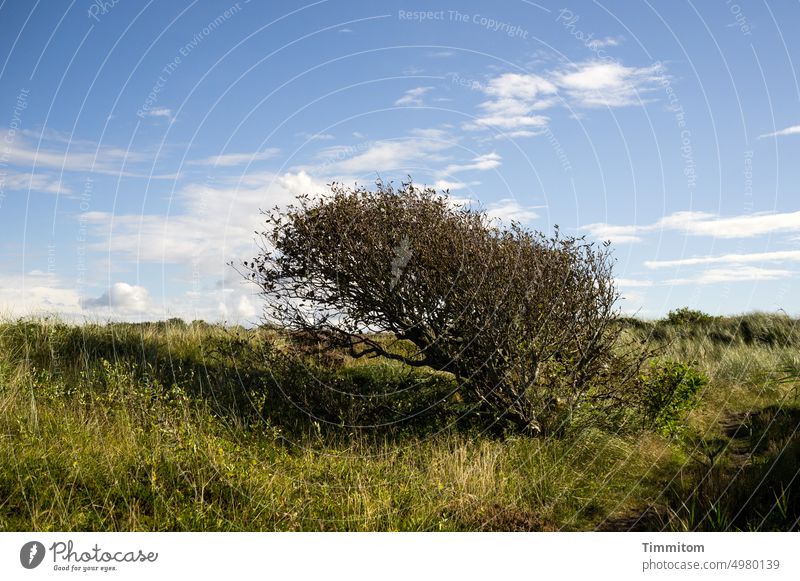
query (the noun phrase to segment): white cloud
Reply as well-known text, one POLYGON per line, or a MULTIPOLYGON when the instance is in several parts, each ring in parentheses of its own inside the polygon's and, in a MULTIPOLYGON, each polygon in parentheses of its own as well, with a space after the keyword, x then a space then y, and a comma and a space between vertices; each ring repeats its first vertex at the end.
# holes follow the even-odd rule
POLYGON ((646 302, 646 295, 635 291, 626 291, 621 294, 621 303, 620 305, 622 314, 630 316, 640 316, 646 312, 642 305, 646 302))
POLYGON ((179 316, 185 320, 203 319, 211 321, 220 319, 219 303, 226 305, 226 314, 243 323, 253 322, 258 312, 257 297, 252 295, 253 289, 229 269, 225 271, 230 286, 223 288, 215 288, 204 285, 196 291, 190 291, 175 297, 165 297, 157 303, 151 299, 146 289, 141 286, 117 283, 95 297, 87 297, 85 292, 65 287, 65 283, 52 273, 34 270, 24 275, 0 275, 0 319, 30 316, 55 315, 66 320, 77 321, 101 321, 105 319, 124 320, 155 320, 179 316))
POLYGON ((0 186, 4 185, 5 189, 9 191, 32 191, 59 194, 67 194, 71 193, 71 189, 67 187, 56 177, 40 173, 34 174, 30 173, 10 173, 4 177, 0 175, 0 186))
POLYGON ((403 96, 396 100, 394 104, 398 106, 421 106, 424 104, 422 98, 425 94, 432 90, 432 87, 418 87, 406 91, 403 96))
POLYGON ((236 307, 236 315, 240 318, 245 319, 249 319, 253 317, 257 314, 257 310, 250 300, 247 296, 241 295, 236 307))
POLYGON ((326 184, 313 178, 303 170, 296 173, 288 173, 284 174, 278 179, 278 183, 294 196, 304 195, 314 195, 322 193, 329 189, 326 184))
POLYGON ((620 45, 622 41, 622 37, 603 37, 605 38, 591 40, 585 45, 592 50, 598 50, 602 48, 611 47, 620 45))
MULTIPOLYGON (((19 286, 0 287, 0 308, 16 312, 38 311, 68 313, 70 317, 111 316, 118 318, 161 318, 172 316, 213 319, 224 312, 224 316, 250 319, 257 315, 257 303, 235 274, 236 282, 222 289, 208 287, 206 282, 231 271, 228 262, 255 255, 254 232, 263 228, 264 218, 257 210, 288 205, 301 193, 315 194, 327 190, 323 177, 335 174, 340 181, 348 181, 351 173, 415 169, 421 166, 444 167, 450 159, 445 153, 453 147, 454 139, 443 129, 414 129, 400 139, 366 143, 357 149, 350 148, 347 153, 356 152, 351 158, 334 157, 317 166, 318 172, 297 168, 280 175, 265 171, 221 178, 211 182, 186 184, 177 194, 170 214, 115 214, 93 211, 81 215, 90 230, 87 251, 107 258, 109 264, 101 267, 99 272, 114 265, 151 264, 175 264, 178 269, 170 269, 170 279, 161 284, 178 282, 195 285, 191 291, 153 301, 144 287, 119 281, 103 292, 99 289, 88 292, 52 287, 54 282, 38 272, 32 274, 24 297, 19 296, 19 286)), ((59 138, 50 140, 60 147, 46 148, 55 152, 66 144, 83 158, 72 158, 71 168, 76 170, 92 161, 94 154, 87 151, 93 144, 59 138)), ((494 169, 500 165, 500 155, 490 152, 449 168, 458 171, 494 169)), ((223 154, 194 162, 230 166, 274 154, 265 150, 255 155, 240 153, 223 154)), ((446 180, 441 172, 430 169, 437 185, 461 188, 478 183, 446 180)), ((499 216, 508 216, 509 207, 505 200, 488 208, 499 216)), ((126 151, 110 149, 108 162, 125 159, 126 151)), ((146 161, 146 157, 132 153, 135 162, 146 161)))
POLYGON ((643 94, 654 90, 664 77, 663 67, 656 65, 641 68, 625 66, 618 62, 610 61, 590 61, 570 65, 567 70, 555 74, 555 82, 566 94, 571 102, 579 106, 588 107, 623 107, 643 103, 643 94))
POLYGON ((450 139, 452 140, 451 136, 445 130, 437 128, 414 128, 409 131, 410 135, 427 139, 441 140, 450 139))
POLYGON ((518 200, 511 198, 505 198, 498 201, 487 204, 483 204, 476 198, 451 196, 450 203, 457 208, 470 208, 475 210, 484 212, 490 220, 500 226, 505 226, 514 221, 522 223, 532 222, 539 217, 539 214, 535 211, 542 206, 525 206, 520 204, 518 200))
POLYGON ((209 316, 242 324, 255 323, 259 312, 258 297, 252 294, 253 288, 242 281, 238 281, 235 288, 224 288, 204 298, 212 300, 206 301, 211 308, 211 301, 215 301, 215 309, 208 308, 209 316))
MULTIPOLYGON (((720 238, 738 238, 751 237, 783 231, 800 231, 800 211, 788 213, 759 213, 728 218, 711 218, 697 214, 683 226, 689 234, 713 236, 720 238)), ((673 225, 673 227, 682 227, 679 222, 673 225)))
MULTIPOLYGON (((463 128, 473 130, 491 127, 506 131, 508 137, 527 137, 540 134, 550 119, 541 112, 562 103, 576 107, 621 107, 644 103, 643 95, 656 89, 664 74, 663 68, 658 65, 646 67, 627 67, 618 62, 603 60, 592 60, 579 63, 566 64, 561 70, 549 71, 543 75, 533 74, 506 73, 492 79, 485 85, 481 85, 482 89, 491 99, 479 105, 483 113, 472 122, 465 124, 463 128)), ((614 39, 604 39, 596 42, 609 47, 614 39)))
POLYGON ((326 162, 325 171, 330 174, 338 175, 342 173, 351 174, 359 174, 390 171, 391 170, 407 170, 422 167, 430 167, 431 163, 442 160, 435 155, 452 145, 438 139, 412 138, 405 137, 395 140, 389 140, 372 142, 361 148, 338 147, 336 152, 333 148, 327 148, 322 154, 332 154, 334 159, 326 162), (352 157, 344 158, 353 153, 352 157))
POLYGON ((416 76, 426 71, 421 68, 414 66, 406 66, 402 71, 403 74, 409 76, 416 76))
POLYGON ((706 285, 727 282, 741 282, 768 281, 789 278, 795 274, 791 271, 780 269, 767 269, 758 267, 738 266, 739 267, 710 269, 703 272, 693 277, 673 279, 665 281, 665 284, 672 285, 706 285))
POLYGON ((508 130, 527 128, 528 133, 533 128, 543 128, 548 123, 548 117, 534 113, 552 106, 554 102, 552 97, 557 91, 557 86, 539 75, 508 73, 491 79, 483 88, 483 92, 493 98, 479 105, 484 113, 473 122, 465 125, 465 129, 477 129, 491 127, 508 130))
POLYGON ((256 161, 260 161, 273 158, 281 151, 277 148, 268 148, 259 152, 251 153, 236 153, 222 154, 201 159, 188 161, 186 165, 198 165, 222 167, 229 167, 252 163, 256 161))
POLYGON ((606 223, 591 223, 580 228, 589 232, 590 235, 601 240, 607 240, 619 244, 629 243, 641 241, 640 232, 648 231, 647 227, 634 225, 624 226, 617 226, 606 223))
POLYGON ((498 99, 518 100, 532 102, 544 95, 551 95, 557 92, 557 87, 551 82, 543 77, 533 74, 527 74, 507 73, 494 78, 488 83, 484 90, 486 94, 498 99))
POLYGON ((581 227, 594 237, 619 243, 633 242, 641 240, 641 234, 662 231, 676 231, 695 236, 710 236, 723 239, 748 238, 778 232, 793 232, 800 231, 800 212, 778 213, 758 213, 726 218, 719 217, 711 213, 691 211, 680 211, 664 217, 652 224, 642 225, 613 225, 606 223, 594 223, 581 227))
POLYGON ((509 223, 515 221, 522 223, 530 222, 539 217, 538 213, 534 211, 533 207, 527 207, 523 206, 516 200, 510 198, 506 198, 494 203, 487 205, 486 210, 487 215, 491 218, 505 223, 509 223))
POLYGON ((497 168, 501 165, 501 156, 495 152, 481 155, 474 158, 469 162, 464 164, 453 164, 449 165, 445 168, 444 173, 449 174, 453 174, 457 172, 474 170, 481 171, 485 171, 497 168))
POLYGON ((622 278, 616 278, 615 281, 618 286, 632 288, 640 288, 649 287, 653 286, 653 281, 647 280, 642 280, 622 278))
POLYGON ((741 254, 729 254, 717 256, 694 257, 674 260, 654 261, 644 261, 647 268, 654 269, 711 264, 741 264, 773 262, 800 262, 800 251, 776 251, 774 252, 768 252, 741 254))
POLYGON ((170 119, 172 118, 172 111, 168 108, 163 107, 159 108, 150 109, 144 113, 150 117, 162 117, 170 119))
POLYGON ((491 115, 486 115, 476 119, 475 124, 468 124, 464 129, 472 129, 480 127, 492 127, 504 130, 512 130, 508 134, 512 133, 517 137, 521 137, 539 135, 542 131, 536 129, 543 129, 549 123, 549 117, 541 115, 530 115, 525 112, 521 114, 515 114, 509 110, 495 112, 491 115), (537 128, 535 129, 518 130, 519 127, 537 128))
POLYGON ((65 288, 57 278, 49 276, 45 273, 35 271, 24 276, 18 276, 0 275, 0 316, 18 317, 39 314, 76 313, 80 312, 80 297, 74 289, 65 288))
POLYGON ((791 135, 800 134, 800 125, 794 125, 786 128, 775 132, 763 134, 759 136, 759 139, 771 137, 791 135))
POLYGON ((495 136, 495 139, 506 139, 511 138, 511 139, 537 136, 542 134, 542 131, 538 130, 513 130, 495 136))
MULTIPOLYGON (((453 147, 453 140, 443 129, 418 129, 399 139, 365 143, 356 147, 323 147, 319 163, 306 167, 294 167, 291 172, 279 174, 268 171, 251 171, 239 176, 222 177, 212 182, 189 183, 176 193, 170 215, 157 214, 90 212, 82 214, 90 234, 87 251, 104 256, 113 264, 171 264, 170 274, 185 285, 181 296, 165 298, 141 313, 141 317, 181 316, 185 318, 252 318, 258 305, 250 295, 253 289, 239 286, 239 277, 227 264, 257 255, 254 231, 262 231, 265 219, 258 210, 289 205, 300 194, 317 194, 327 190, 331 175, 344 184, 353 181, 365 173, 411 171, 416 175, 420 167, 432 167, 429 172, 439 186, 464 187, 473 183, 447 177, 436 170, 448 164, 447 150, 453 147), (233 280, 222 289, 206 283, 230 276, 233 280), (185 288, 192 283, 191 295, 185 288)), ((469 170, 484 170, 498 167, 500 156, 492 152, 472 159, 450 169, 469 170)), ((112 288, 106 293, 83 301, 89 312, 105 313, 98 305, 119 302, 112 288)), ((498 206, 495 211, 502 214, 504 207, 498 206)))
POLYGON ((303 172, 280 175, 268 173, 250 174, 239 180, 231 179, 212 184, 206 183, 190 183, 177 194, 177 212, 170 215, 133 213, 113 215, 105 212, 88 212, 83 215, 93 240, 86 249, 138 262, 182 264, 192 268, 199 275, 218 275, 219 271, 227 269, 226 262, 240 258, 252 248, 254 233, 263 223, 264 219, 258 209, 269 209, 276 205, 284 206, 295 200, 297 193, 309 193, 309 189, 320 186, 303 172))
POLYGON ((453 191, 459 190, 469 186, 470 185, 477 185, 479 182, 472 182, 469 184, 462 182, 458 182, 441 179, 435 182, 433 186, 437 191, 442 191, 446 190, 453 191))
POLYGON ((132 285, 122 282, 118 282, 113 284, 110 288, 97 298, 90 298, 82 300, 82 306, 86 309, 107 309, 112 312, 122 314, 141 313, 147 310, 150 304, 149 294, 146 288, 136 285, 132 285))

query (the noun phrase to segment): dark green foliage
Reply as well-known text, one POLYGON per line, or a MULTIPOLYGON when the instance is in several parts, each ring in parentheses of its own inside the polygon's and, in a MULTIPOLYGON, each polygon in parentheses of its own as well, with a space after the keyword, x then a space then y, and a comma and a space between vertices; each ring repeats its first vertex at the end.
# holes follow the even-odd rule
POLYGON ((706 325, 714 320, 714 317, 698 310, 694 310, 687 307, 683 307, 669 312, 667 316, 666 321, 670 324, 678 326, 701 325, 706 325))
POLYGON ((795 344, 800 338, 798 323, 786 317, 771 319, 767 317, 750 315, 741 317, 736 332, 746 344, 761 344, 771 346, 785 346, 795 344), (779 321, 783 324, 775 324, 779 321))
POLYGON ((644 419, 653 428, 665 435, 677 435, 685 425, 685 418, 689 411, 697 405, 699 396, 702 390, 708 383, 708 378, 693 365, 674 361, 652 361, 649 371, 642 379, 643 389, 641 402, 644 419))
POLYGON ((649 321, 633 318, 622 319, 623 324, 638 337, 661 343, 669 343, 678 339, 699 340, 706 339, 717 345, 725 346, 748 345, 763 345, 775 347, 800 347, 800 320, 784 314, 750 313, 739 316, 711 316, 704 313, 686 308, 669 312, 666 318, 656 321, 649 321))

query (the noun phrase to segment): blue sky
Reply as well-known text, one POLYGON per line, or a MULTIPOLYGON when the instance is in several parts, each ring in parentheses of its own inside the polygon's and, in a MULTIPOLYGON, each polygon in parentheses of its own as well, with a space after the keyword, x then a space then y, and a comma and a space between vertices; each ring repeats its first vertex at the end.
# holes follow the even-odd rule
POLYGON ((417 183, 449 188, 452 196, 478 204, 499 220, 516 219, 547 233, 557 224, 565 232, 613 242, 623 310, 651 318, 685 305, 720 314, 760 310, 800 314, 797 279, 800 268, 800 87, 797 76, 800 46, 790 24, 800 21, 800 3, 714 2, 358 2, 338 0, 311 2, 37 2, 19 0, 0 3, 0 314, 52 313, 71 319, 149 319, 169 317, 246 322, 259 319, 259 300, 226 263, 252 256, 260 209, 289 203, 297 194, 320 192, 330 181, 367 184, 412 176, 417 183))

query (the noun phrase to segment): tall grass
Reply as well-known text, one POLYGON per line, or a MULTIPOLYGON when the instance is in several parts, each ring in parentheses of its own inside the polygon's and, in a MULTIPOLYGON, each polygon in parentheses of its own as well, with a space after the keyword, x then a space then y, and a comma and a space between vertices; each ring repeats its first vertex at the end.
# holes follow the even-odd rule
MULTIPOLYGON (((708 512, 711 494, 692 493, 704 476, 698 442, 719 437, 725 418, 736 412, 786 405, 795 387, 775 371, 798 363, 793 322, 756 315, 746 334, 732 321, 717 321, 705 330, 659 323, 631 324, 630 333, 656 337, 664 357, 696 362, 712 379, 688 420, 689 433, 680 439, 646 432, 630 436, 592 428, 560 438, 515 438, 490 436, 472 424, 425 412, 425 397, 460 414, 449 377, 411 372, 391 362, 307 361, 305 370, 280 365, 281 335, 269 329, 250 330, 180 322, 73 326, 52 320, 25 320, 0 324, 0 530, 592 530, 652 506, 660 511, 664 528, 699 527, 679 505, 695 501, 695 513, 708 512), (308 417, 313 405, 339 409, 335 415, 308 417), (315 378, 339 390, 315 392, 315 378), (302 393, 285 393, 294 381, 301 381, 302 393), (377 412, 395 421, 376 427, 377 412), (733 333, 731 341, 710 333, 727 329, 733 333), (393 397, 413 390, 419 401, 393 397), (759 320, 766 330, 753 333, 759 320)), ((796 511, 797 479, 792 480, 791 434, 797 417, 783 415, 759 458, 786 457, 761 486, 756 474, 741 479, 742 487, 761 491, 750 515, 766 513, 760 528, 783 528, 796 511)), ((730 514, 726 521, 730 527, 758 527, 758 521, 730 514)))
POLYGON ((674 316, 660 321, 630 321, 630 332, 641 338, 649 338, 661 346, 666 357, 686 361, 696 361, 711 379, 702 399, 703 404, 688 417, 692 430, 682 445, 691 459, 667 483, 659 500, 667 502, 661 514, 661 527, 673 530, 798 530, 800 513, 800 432, 800 390, 800 321, 783 314, 752 313, 736 317, 713 317, 684 310, 689 317, 674 316))
POLYGON ((82 386, 55 385, 52 377, 29 378, 25 369, 3 369, 0 493, 0 530, 466 530, 555 529, 570 518, 569 529, 589 526, 621 502, 627 490, 631 471, 638 472, 653 453, 653 448, 595 432, 574 440, 498 440, 445 432, 432 437, 377 441, 366 437, 307 436, 290 442, 269 425, 236 426, 210 411, 208 404, 190 396, 180 388, 139 383, 124 366, 106 363, 103 372, 89 377, 82 386), (603 497, 592 499, 595 482, 609 481, 603 497))

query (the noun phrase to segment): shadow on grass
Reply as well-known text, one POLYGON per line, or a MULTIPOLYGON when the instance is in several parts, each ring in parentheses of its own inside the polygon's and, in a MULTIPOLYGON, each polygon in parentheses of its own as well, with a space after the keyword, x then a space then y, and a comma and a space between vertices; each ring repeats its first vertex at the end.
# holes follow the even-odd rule
POLYGON ((412 433, 417 436, 442 430, 454 424, 470 428, 459 407, 455 381, 447 374, 412 369, 386 361, 354 365, 328 358, 310 356, 289 342, 288 336, 266 329, 229 328, 201 323, 187 324, 181 321, 74 326, 56 322, 22 320, 0 326, 0 345, 8 361, 24 366, 33 379, 35 390, 52 393, 53 397, 80 398, 88 393, 95 397, 113 388, 124 391, 125 387, 113 383, 128 382, 131 389, 145 387, 157 396, 177 386, 190 397, 206 403, 213 413, 238 426, 266 423, 280 428, 292 441, 312 436, 360 433, 380 436, 412 433))
POLYGON ((662 528, 685 531, 797 531, 800 527, 800 412, 798 407, 772 405, 751 413, 732 415, 723 427, 724 438, 715 438, 700 442, 697 448, 702 453, 684 469, 668 493, 669 507, 662 528))

